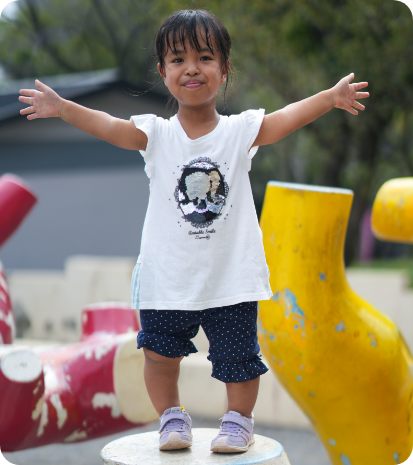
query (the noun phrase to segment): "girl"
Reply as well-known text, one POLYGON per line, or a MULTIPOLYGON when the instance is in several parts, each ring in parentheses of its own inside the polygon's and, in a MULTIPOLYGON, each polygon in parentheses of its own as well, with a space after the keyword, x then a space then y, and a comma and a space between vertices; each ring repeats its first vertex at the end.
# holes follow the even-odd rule
POLYGON ((179 364, 183 357, 197 351, 191 340, 202 326, 210 342, 208 359, 212 362, 212 376, 226 383, 229 409, 222 419, 221 428, 210 449, 216 452, 243 452, 254 442, 252 412, 258 395, 259 377, 268 370, 260 359, 257 338, 257 300, 268 300, 272 295, 262 242, 262 237, 255 211, 248 173, 259 146, 274 143, 335 107, 344 109, 355 115, 366 108, 355 99, 368 97, 369 93, 356 91, 367 86, 367 82, 352 84, 353 73, 342 79, 332 88, 267 115, 263 110, 250 110, 228 117, 217 114, 216 98, 221 86, 227 87, 231 64, 229 58, 231 42, 228 32, 215 16, 203 10, 186 10, 173 13, 160 27, 155 40, 159 74, 178 104, 178 113, 168 120, 152 115, 132 116, 129 122, 86 108, 61 98, 50 88, 36 79, 37 90, 21 90, 19 100, 31 106, 20 111, 29 119, 58 117, 84 131, 119 147, 140 151, 145 161, 145 170, 150 179, 150 199, 143 230, 140 254, 132 278, 132 307, 139 309, 142 329, 138 335, 138 348, 143 348, 145 356, 144 376, 149 396, 160 417, 160 449, 167 450, 190 447, 192 443, 191 418, 180 405, 178 389, 179 364))

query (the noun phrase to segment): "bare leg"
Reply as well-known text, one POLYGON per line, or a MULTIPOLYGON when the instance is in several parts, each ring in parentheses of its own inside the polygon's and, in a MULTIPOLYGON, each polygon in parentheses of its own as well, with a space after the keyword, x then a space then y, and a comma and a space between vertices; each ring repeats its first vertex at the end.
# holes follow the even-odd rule
POLYGON ((260 377, 255 378, 255 379, 243 382, 233 383, 226 383, 228 402, 228 407, 227 412, 231 410, 235 411, 248 418, 252 418, 251 414, 254 408, 258 394, 260 377))
POLYGON ((144 372, 144 377, 147 390, 152 403, 160 417, 166 409, 180 406, 180 402, 178 388, 178 381, 180 370, 180 362, 183 357, 175 358, 171 358, 160 355, 148 349, 143 348, 145 357, 144 372))

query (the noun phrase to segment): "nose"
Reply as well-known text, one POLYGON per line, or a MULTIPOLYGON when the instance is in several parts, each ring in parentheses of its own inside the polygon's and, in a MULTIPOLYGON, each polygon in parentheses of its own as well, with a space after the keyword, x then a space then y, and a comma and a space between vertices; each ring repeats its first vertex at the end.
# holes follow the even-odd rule
POLYGON ((187 67, 184 75, 191 76, 199 75, 200 73, 200 72, 196 62, 192 60, 189 61, 187 61, 187 67))

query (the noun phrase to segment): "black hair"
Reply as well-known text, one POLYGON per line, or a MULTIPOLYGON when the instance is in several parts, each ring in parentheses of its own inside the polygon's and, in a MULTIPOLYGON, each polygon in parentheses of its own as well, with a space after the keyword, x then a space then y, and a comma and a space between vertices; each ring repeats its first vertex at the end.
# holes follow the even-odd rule
POLYGON ((212 54, 219 53, 221 57, 221 63, 225 70, 227 77, 223 93, 224 110, 226 106, 226 92, 228 88, 230 77, 235 74, 232 64, 229 60, 229 56, 231 47, 231 40, 228 31, 215 15, 205 10, 197 9, 199 10, 181 10, 174 13, 167 18, 161 26, 158 31, 155 38, 155 53, 157 57, 162 71, 165 67, 165 57, 169 50, 176 53, 176 48, 178 44, 183 46, 185 51, 185 41, 188 39, 190 46, 199 52, 201 48, 198 38, 200 35, 207 45, 212 54), (213 50, 215 45, 218 50, 213 50))

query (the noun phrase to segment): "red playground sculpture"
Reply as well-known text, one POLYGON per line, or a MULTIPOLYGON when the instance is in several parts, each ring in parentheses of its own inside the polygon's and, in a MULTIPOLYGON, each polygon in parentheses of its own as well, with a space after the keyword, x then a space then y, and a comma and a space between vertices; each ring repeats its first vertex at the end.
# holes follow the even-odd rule
MULTIPOLYGON (((4 273, 0 264, 0 445, 2 452, 10 452, 57 442, 78 442, 123 431, 155 420, 159 417, 152 406, 145 387, 143 376, 143 354, 136 349, 136 336, 139 326, 136 313, 129 305, 117 302, 109 302, 87 306, 82 313, 82 335, 79 343, 31 348, 13 345, 14 321, 9 291, 4 273)), ((0 245, 12 234, 36 201, 34 194, 25 186, 23 181, 13 176, 7 175, 0 178, 0 245)))
MULTIPOLYGON (((0 177, 0 248, 18 227, 28 213, 37 201, 35 194, 29 188, 20 178, 7 174, 0 177)), ((0 261, 0 344, 11 344, 13 339, 14 331, 14 321, 10 298, 6 278, 0 261)))

